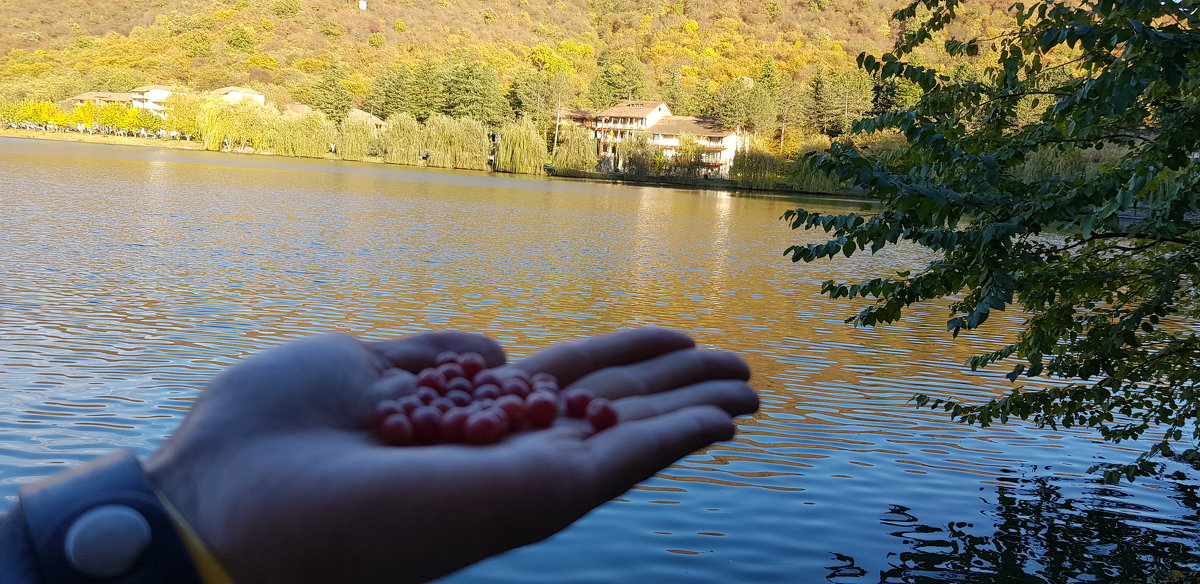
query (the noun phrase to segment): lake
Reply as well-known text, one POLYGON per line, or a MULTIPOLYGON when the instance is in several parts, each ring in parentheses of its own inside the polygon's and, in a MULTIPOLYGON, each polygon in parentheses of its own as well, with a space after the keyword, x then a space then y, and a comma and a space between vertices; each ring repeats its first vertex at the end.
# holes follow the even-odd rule
POLYGON ((818 241, 821 234, 793 232, 778 218, 787 209, 855 210, 860 203, 412 169, 396 166, 0 138, 0 452, 0 496, 8 507, 20 486, 119 447, 147 454, 175 429, 208 377, 249 353, 295 338, 336 329, 374 340, 431 329, 458 328, 490 334, 517 357, 553 343, 634 326, 653 325, 684 329, 705 345, 735 351, 750 363, 764 407, 740 422, 737 439, 694 454, 545 542, 508 553, 448 577, 446 583, 777 582, 1146 582, 1175 570, 1200 570, 1198 473, 1171 461, 1166 469, 1177 477, 1103 486, 1085 471, 1096 462, 1130 460, 1138 445, 1107 445, 1090 431, 1054 431, 1020 423, 980 429, 950 422, 944 413, 916 409, 909 400, 917 391, 978 401, 1011 391, 1002 369, 971 373, 961 365, 967 357, 1012 337, 1022 319, 1011 311, 967 338, 949 339, 945 303, 922 304, 897 325, 859 330, 842 323, 854 306, 819 295, 820 282, 918 268, 929 258, 914 247, 814 264, 793 264, 781 252, 793 242, 818 241))

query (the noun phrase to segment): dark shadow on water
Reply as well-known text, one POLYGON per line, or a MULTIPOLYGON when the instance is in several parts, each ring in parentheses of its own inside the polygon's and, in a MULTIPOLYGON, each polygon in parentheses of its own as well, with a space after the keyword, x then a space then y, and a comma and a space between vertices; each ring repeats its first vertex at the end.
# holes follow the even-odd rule
MULTIPOLYGON (((904 506, 894 506, 880 518, 888 533, 901 541, 906 551, 888 553, 887 566, 876 575, 858 566, 855 557, 832 552, 826 580, 830 582, 867 582, 927 584, 956 583, 989 584, 1058 584, 1078 582, 1131 583, 1200 583, 1200 541, 1184 533, 1194 534, 1194 523, 1151 516, 1153 511, 1128 503, 1129 494, 1097 483, 1078 499, 1067 498, 1051 478, 1035 478, 995 489, 995 505, 974 522, 956 522, 935 526, 925 525, 904 506)), ((1196 511, 1200 506, 1196 486, 1176 484, 1174 498, 1182 507, 1196 511)))

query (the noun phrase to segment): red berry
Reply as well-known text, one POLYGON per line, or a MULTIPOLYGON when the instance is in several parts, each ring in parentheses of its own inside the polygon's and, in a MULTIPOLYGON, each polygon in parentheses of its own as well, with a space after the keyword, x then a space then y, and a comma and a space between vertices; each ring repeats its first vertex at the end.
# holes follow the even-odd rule
POLYGON ((502 379, 494 369, 487 369, 480 372, 473 378, 473 382, 476 387, 489 384, 499 386, 503 381, 502 379))
POLYGON ((505 395, 496 400, 496 405, 506 413, 509 419, 510 424, 513 428, 517 428, 524 422, 526 415, 526 405, 524 399, 516 395, 505 395))
POLYGON ((498 399, 501 395, 500 388, 492 384, 486 384, 480 386, 475 389, 474 396, 476 400, 481 399, 498 399))
POLYGON ((488 398, 477 398, 467 407, 473 411, 481 411, 495 405, 495 400, 488 398))
POLYGON ((453 379, 457 378, 464 377, 464 369, 456 362, 444 363, 438 367, 438 370, 448 382, 453 379))
POLYGON ((496 442, 503 432, 500 419, 489 411, 481 411, 470 414, 467 419, 464 431, 467 442, 474 444, 490 444, 496 442))
POLYGON ((413 429, 413 438, 416 443, 427 444, 431 444, 438 441, 442 412, 435 407, 431 406, 422 406, 414 411, 410 416, 413 429))
POLYGON ((380 427, 386 418, 395 413, 405 413, 400 403, 395 400, 384 400, 377 405, 372 416, 372 427, 376 428, 380 427))
POLYGON ((427 368, 418 373, 416 380, 416 386, 425 386, 434 388, 440 392, 445 387, 445 378, 439 370, 434 368, 427 368))
POLYGON ((405 414, 409 414, 417 408, 425 404, 421 399, 414 395, 409 395, 396 400, 397 403, 405 414))
POLYGON ((525 397, 530 393, 532 389, 526 381, 520 378, 515 377, 511 377, 503 381, 500 392, 504 395, 516 395, 521 397, 525 397))
POLYGON ((466 406, 470 404, 473 398, 470 393, 460 390, 448 390, 445 397, 451 400, 457 406, 466 406))
POLYGON ((585 415, 590 425, 598 432, 618 424, 618 416, 616 411, 608 400, 603 398, 595 398, 587 406, 585 415))
POLYGON ((378 428, 378 434, 381 440, 386 444, 393 446, 405 446, 412 443, 414 436, 414 428, 408 417, 402 413, 396 413, 389 416, 382 422, 378 428))
POLYGON ((552 425, 558 413, 557 398, 553 393, 538 391, 530 394, 526 399, 526 407, 525 418, 534 428, 545 428, 552 425))
POLYGON ((493 415, 499 420, 501 428, 501 433, 502 435, 506 434, 513 429, 513 422, 505 411, 505 410, 497 405, 494 405, 484 410, 484 411, 493 415))
POLYGON ((424 387, 418 387, 417 391, 415 395, 423 404, 427 404, 431 403, 433 399, 437 398, 440 395, 438 391, 432 388, 422 386, 424 387))
POLYGON ((445 387, 447 395, 451 391, 457 390, 470 394, 474 389, 474 384, 466 378, 458 377, 447 382, 445 387))
POLYGON ((446 412, 456 406, 455 402, 443 396, 442 397, 438 397, 431 401, 430 405, 437 408, 441 412, 446 412))
POLYGON ((595 396, 588 390, 581 388, 576 388, 567 391, 561 395, 565 406, 567 416, 574 418, 583 418, 588 406, 595 396))
POLYGON ((459 358, 459 353, 452 351, 446 351, 436 355, 435 364, 439 366, 448 363, 456 363, 459 358))
POLYGON ((486 363, 483 357, 477 353, 469 352, 462 354, 459 358, 458 363, 462 368, 466 377, 472 379, 480 372, 486 369, 486 363))
POLYGON ((471 413, 464 408, 454 408, 442 414, 440 429, 440 434, 443 441, 452 443, 465 441, 465 425, 471 413))

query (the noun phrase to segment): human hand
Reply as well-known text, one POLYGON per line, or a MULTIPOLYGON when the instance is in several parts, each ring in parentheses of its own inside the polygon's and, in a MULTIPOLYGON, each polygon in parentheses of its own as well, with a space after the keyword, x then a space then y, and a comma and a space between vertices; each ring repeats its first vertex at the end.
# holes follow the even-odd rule
POLYGON ((484 337, 465 333, 425 333, 390 342, 364 343, 347 336, 331 335, 295 342, 253 357, 212 380, 174 436, 144 463, 150 478, 187 519, 239 584, 286 582, 415 582, 436 578, 497 553, 543 539, 685 455, 733 435, 732 417, 757 410, 757 396, 746 383, 749 368, 732 353, 698 350, 685 334, 644 328, 552 347, 508 367, 555 374, 564 388, 585 387, 613 401, 622 423, 597 434, 582 420, 560 417, 550 429, 516 433, 491 446, 441 445, 414 447, 385 447, 371 433, 371 414, 378 401, 414 392, 414 375, 444 351, 480 353, 491 368, 504 363, 502 348, 484 337))

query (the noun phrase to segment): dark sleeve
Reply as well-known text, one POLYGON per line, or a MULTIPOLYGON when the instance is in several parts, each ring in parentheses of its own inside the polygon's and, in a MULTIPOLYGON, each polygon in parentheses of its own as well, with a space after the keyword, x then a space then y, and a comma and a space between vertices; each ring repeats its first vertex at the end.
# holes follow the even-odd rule
POLYGON ((41 580, 33 573, 33 557, 25 527, 24 515, 21 507, 18 503, 15 508, 6 515, 0 517, 0 582, 7 584, 37 584, 41 580))

